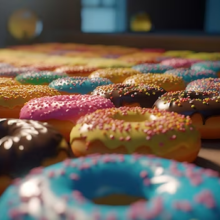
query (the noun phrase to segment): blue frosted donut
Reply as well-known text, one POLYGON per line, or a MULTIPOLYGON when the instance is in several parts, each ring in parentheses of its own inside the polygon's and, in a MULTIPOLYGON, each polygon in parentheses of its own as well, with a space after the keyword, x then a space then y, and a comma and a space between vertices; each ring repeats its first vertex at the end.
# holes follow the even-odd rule
POLYGON ((191 69, 199 71, 202 70, 210 70, 215 71, 219 76, 220 74, 220 61, 204 61, 206 62, 201 62, 193 64, 191 67, 191 69))
POLYGON ((189 82, 199 79, 212 77, 210 78, 218 78, 217 73, 211 70, 195 70, 184 68, 178 68, 180 69, 175 69, 166 71, 165 73, 172 74, 177 76, 182 77, 182 79, 187 83, 191 83, 189 82))
POLYGON ((168 70, 173 69, 173 67, 172 66, 157 64, 142 64, 134 66, 132 68, 140 72, 145 73, 163 73, 167 71, 168 70))
POLYGON ((87 94, 92 92, 95 88, 99 86, 112 84, 113 83, 109 80, 105 78, 97 78, 79 77, 65 77, 67 78, 62 78, 55 80, 49 84, 49 87, 53 88, 60 92, 62 94, 87 94))
POLYGON ((205 92, 207 91, 220 92, 220 78, 207 78, 205 79, 201 79, 190 82, 187 86, 185 90, 188 91, 192 91, 205 92))
POLYGON ((44 169, 40 168, 33 170, 29 176, 13 185, 8 188, 1 198, 0 202, 1 220, 37 220, 41 219, 56 220, 121 220, 188 220, 194 219, 203 220, 219 220, 220 212, 220 180, 217 173, 211 170, 199 168, 192 164, 183 163, 157 158, 151 156, 133 155, 115 155, 95 155, 88 157, 84 157, 73 160, 67 160, 44 169), (143 199, 130 205, 125 205, 115 206, 94 204, 93 200, 114 195, 124 195, 141 198, 143 199))

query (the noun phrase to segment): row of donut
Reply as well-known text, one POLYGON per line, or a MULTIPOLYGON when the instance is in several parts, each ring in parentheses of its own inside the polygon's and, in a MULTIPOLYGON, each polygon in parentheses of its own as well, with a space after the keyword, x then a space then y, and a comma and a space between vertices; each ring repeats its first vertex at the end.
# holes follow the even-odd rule
MULTIPOLYGON (((102 154, 122 153, 120 155, 114 155, 93 156, 66 161, 44 169, 39 168, 32 170, 29 176, 22 180, 16 180, 0 200, 0 205, 2 220, 33 219, 109 219, 147 220, 172 219, 189 219, 193 218, 218 220, 220 215, 219 182, 218 173, 211 170, 205 170, 188 164, 146 156, 137 155, 133 153, 152 154, 162 157, 182 161, 193 161, 198 154, 201 144, 201 129, 198 133, 199 126, 187 116, 182 115, 172 112, 177 108, 184 109, 183 114, 188 114, 197 117, 204 116, 205 120, 201 127, 210 126, 210 120, 215 122, 210 128, 216 128, 216 116, 218 112, 219 96, 217 92, 175 91, 167 86, 168 93, 159 85, 155 85, 157 76, 162 78, 161 82, 168 82, 163 77, 181 79, 181 83, 175 88, 182 91, 186 85, 179 76, 166 76, 167 74, 153 74, 138 73, 135 81, 131 84, 121 84, 127 77, 123 78, 125 73, 135 69, 103 69, 104 72, 109 72, 110 78, 101 79, 96 76, 92 78, 62 78, 51 82, 49 87, 44 85, 18 85, 20 75, 16 76, 16 80, 4 78, 0 88, 2 117, 15 118, 34 119, 30 121, 15 119, 2 119, 0 126, 3 135, 1 139, 2 149, 1 167, 3 176, 15 178, 25 174, 30 168, 42 165, 50 165, 66 158, 70 154, 67 142, 45 121, 59 129, 70 143, 72 150, 76 156, 83 156, 95 153, 102 154), (90 201, 95 198, 115 194, 115 187, 120 192, 141 197, 149 202, 140 202, 133 205, 111 209, 104 206, 96 206, 90 201), (152 77, 150 83, 137 81, 141 76, 152 77), (60 95, 59 89, 67 86, 68 95, 60 95), (166 107, 175 107, 166 111, 158 110, 159 106, 166 107), (51 85, 57 81, 62 82, 55 90, 51 85), (71 95, 80 91, 84 94, 92 92, 92 95, 71 95), (72 87, 79 89, 73 92, 72 87), (10 85, 4 86, 8 80, 10 85), (215 110, 210 111, 214 104, 215 110), (84 88, 93 88, 88 91, 84 88), (123 154, 134 154, 129 156, 123 154), (98 79, 99 84, 95 84, 98 79)), ((19 81, 29 84, 34 81, 48 84, 44 79, 42 72, 28 73, 32 77, 25 82, 24 77, 19 81)), ((199 89, 203 82, 210 82, 213 90, 213 82, 218 84, 218 79, 209 78, 199 80, 199 89)), ((3 178, 1 182, 7 185, 12 181, 8 178, 3 178)), ((171 80, 170 86, 175 83, 171 80)))

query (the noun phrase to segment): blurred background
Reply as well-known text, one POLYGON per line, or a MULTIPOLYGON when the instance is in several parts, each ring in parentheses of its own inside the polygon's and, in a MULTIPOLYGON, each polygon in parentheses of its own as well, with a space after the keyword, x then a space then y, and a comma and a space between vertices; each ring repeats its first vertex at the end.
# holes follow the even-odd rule
POLYGON ((0 0, 0 47, 25 44, 48 42, 71 42, 82 43, 105 44, 116 44, 129 46, 146 47, 162 47, 166 49, 191 49, 200 50, 220 50, 220 0, 118 0, 36 0, 0 0))

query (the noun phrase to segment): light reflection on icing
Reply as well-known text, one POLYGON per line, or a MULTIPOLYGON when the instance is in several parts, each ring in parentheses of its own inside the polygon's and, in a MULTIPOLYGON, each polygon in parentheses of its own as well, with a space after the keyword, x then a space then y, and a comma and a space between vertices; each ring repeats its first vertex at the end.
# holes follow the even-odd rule
POLYGON ((13 144, 13 141, 10 139, 9 139, 5 141, 4 144, 4 148, 7 150, 11 148, 13 144))
POLYGON ((19 148, 19 150, 24 150, 24 146, 22 145, 20 145, 19 148))
POLYGON ((21 185, 20 189, 20 193, 21 197, 25 198, 30 197, 30 198, 32 197, 39 196, 41 192, 41 191, 38 185, 39 181, 40 180, 34 179, 31 180, 26 182, 21 185))

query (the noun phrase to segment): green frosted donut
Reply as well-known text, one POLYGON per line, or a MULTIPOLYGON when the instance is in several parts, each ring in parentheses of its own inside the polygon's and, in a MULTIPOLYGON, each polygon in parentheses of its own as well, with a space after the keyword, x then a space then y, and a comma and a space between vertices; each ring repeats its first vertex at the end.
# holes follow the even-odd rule
POLYGON ((30 72, 18 75, 15 79, 16 80, 22 84, 42 85, 48 84, 54 80, 59 79, 57 78, 62 78, 67 77, 67 74, 65 73, 60 73, 45 71, 40 71, 38 72, 30 72))

